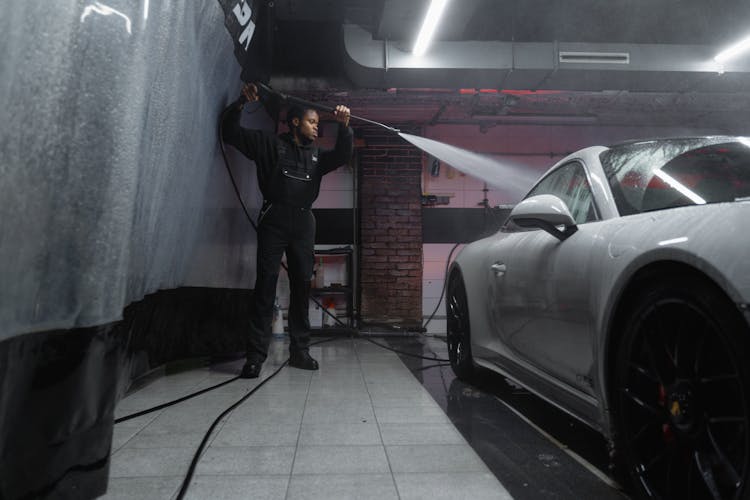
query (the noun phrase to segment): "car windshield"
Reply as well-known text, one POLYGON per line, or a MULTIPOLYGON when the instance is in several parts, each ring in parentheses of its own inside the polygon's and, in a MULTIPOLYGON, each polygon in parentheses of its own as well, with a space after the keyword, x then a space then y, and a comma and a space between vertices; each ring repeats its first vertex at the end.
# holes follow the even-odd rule
POLYGON ((681 206, 733 201, 750 197, 750 138, 707 137, 691 139, 677 139, 637 142, 615 146, 600 154, 600 158, 620 215, 626 215, 681 206))

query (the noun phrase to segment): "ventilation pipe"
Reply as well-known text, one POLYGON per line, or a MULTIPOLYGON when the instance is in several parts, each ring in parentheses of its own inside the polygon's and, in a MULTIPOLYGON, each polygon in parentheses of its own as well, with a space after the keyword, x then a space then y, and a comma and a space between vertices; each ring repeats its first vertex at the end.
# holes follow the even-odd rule
POLYGON ((374 39, 371 33, 358 25, 344 24, 343 31, 347 75, 355 84, 364 87, 437 88, 492 88, 541 90, 545 89, 589 91, 616 90, 643 91, 713 91, 722 92, 741 91, 750 88, 750 60, 737 60, 725 63, 723 67, 713 60, 716 47, 699 45, 571 43, 557 42, 539 42, 465 41, 435 42, 429 53, 421 57, 413 55, 406 42, 374 39))

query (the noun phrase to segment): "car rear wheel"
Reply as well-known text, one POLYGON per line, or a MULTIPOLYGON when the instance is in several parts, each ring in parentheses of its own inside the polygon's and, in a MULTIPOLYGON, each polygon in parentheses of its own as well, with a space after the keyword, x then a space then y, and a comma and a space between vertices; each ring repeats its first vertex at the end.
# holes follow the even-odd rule
POLYGON ((628 316, 617 354, 614 399, 619 453, 637 492, 642 498, 695 500, 736 499, 749 493, 746 485, 750 455, 750 387, 747 364, 747 329, 733 304, 711 284, 696 278, 680 277, 660 281, 640 296, 628 316))
POLYGON ((469 310, 464 282, 460 272, 454 271, 450 277, 447 289, 447 300, 446 304, 447 314, 447 339, 450 363, 456 376, 463 380, 468 380, 473 374, 473 361, 471 352, 469 310))

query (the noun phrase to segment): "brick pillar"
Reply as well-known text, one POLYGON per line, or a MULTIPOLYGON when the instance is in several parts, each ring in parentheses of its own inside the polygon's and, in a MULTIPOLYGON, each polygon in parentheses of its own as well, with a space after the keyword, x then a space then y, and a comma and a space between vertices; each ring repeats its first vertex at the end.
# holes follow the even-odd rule
POLYGON ((405 328, 417 328, 421 326, 422 310, 422 245, 421 188, 422 152, 393 133, 377 127, 358 127, 366 146, 359 150, 359 194, 361 259, 360 263, 361 295, 360 314, 363 322, 396 324, 405 328))

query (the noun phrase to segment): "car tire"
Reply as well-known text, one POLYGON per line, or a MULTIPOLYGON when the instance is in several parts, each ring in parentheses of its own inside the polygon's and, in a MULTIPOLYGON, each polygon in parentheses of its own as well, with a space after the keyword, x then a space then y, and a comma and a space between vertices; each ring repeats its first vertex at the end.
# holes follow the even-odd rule
POLYGON ((447 318, 447 338, 449 357, 452 369, 458 378, 468 382, 474 374, 474 366, 472 357, 469 312, 465 285, 460 271, 455 270, 450 276, 447 288, 446 304, 447 318))
POLYGON ((633 490, 640 498, 729 499, 746 498, 750 492, 745 485, 749 476, 750 454, 750 378, 748 374, 748 329, 734 305, 715 285, 700 277, 670 275, 654 281, 638 295, 627 315, 617 347, 613 398, 617 455, 633 490))

